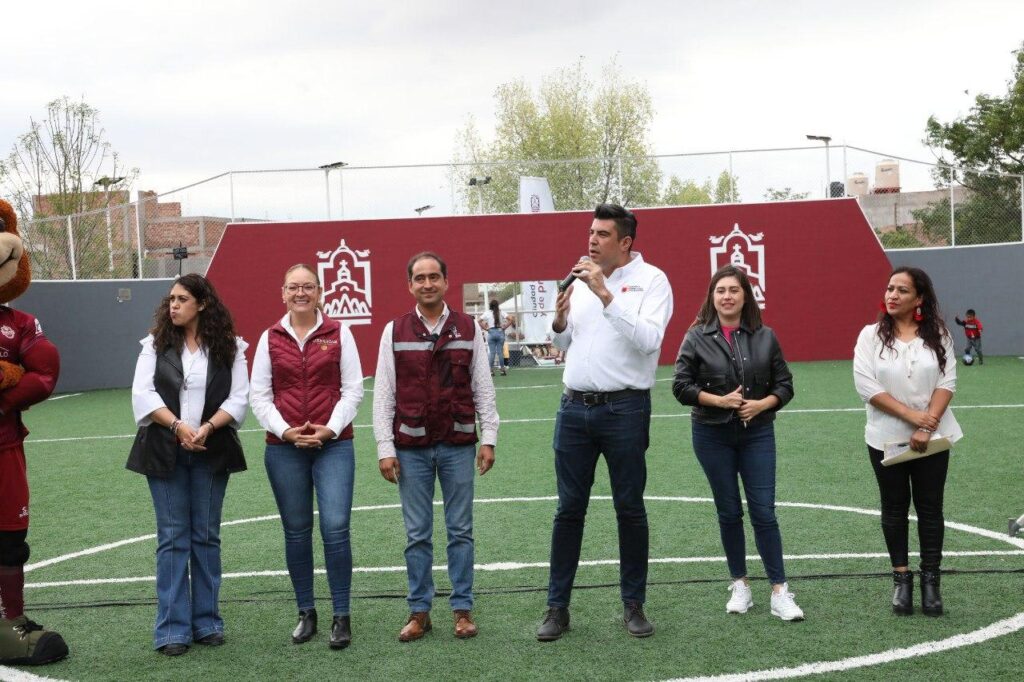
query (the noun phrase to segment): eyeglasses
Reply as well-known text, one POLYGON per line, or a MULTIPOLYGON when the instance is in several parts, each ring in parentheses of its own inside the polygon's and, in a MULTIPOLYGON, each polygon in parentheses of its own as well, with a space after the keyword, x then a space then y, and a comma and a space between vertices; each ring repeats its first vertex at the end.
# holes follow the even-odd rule
POLYGON ((304 284, 289 284, 283 287, 285 291, 290 294, 295 294, 301 291, 304 293, 309 294, 315 292, 319 285, 312 283, 306 283, 304 284))

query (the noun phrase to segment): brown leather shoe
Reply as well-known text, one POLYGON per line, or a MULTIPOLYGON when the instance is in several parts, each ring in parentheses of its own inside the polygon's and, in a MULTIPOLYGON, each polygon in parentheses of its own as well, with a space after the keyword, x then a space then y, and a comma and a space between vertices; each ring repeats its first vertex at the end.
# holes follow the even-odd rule
POLYGON ((410 642, 419 639, 432 629, 429 612, 412 612, 409 617, 406 624, 402 629, 399 635, 399 642, 410 642))
POLYGON ((477 635, 478 629, 472 618, 470 610, 454 610, 453 613, 455 622, 454 629, 454 633, 457 638, 464 639, 472 638, 477 635))

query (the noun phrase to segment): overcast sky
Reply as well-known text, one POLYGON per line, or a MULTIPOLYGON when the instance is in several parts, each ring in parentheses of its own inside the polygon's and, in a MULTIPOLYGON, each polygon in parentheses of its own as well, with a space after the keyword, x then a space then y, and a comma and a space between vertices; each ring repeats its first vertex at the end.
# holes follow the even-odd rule
POLYGON ((520 77, 536 86, 544 76, 581 58, 592 75, 616 57, 625 76, 647 85, 656 110, 651 137, 656 154, 806 145, 805 133, 828 134, 835 140, 912 158, 932 158, 920 141, 929 114, 946 121, 966 112, 977 92, 1003 94, 1013 61, 1011 53, 1024 39, 1024 0, 1006 0, 690 1, 521 0, 513 3, 459 2, 452 0, 405 2, 180 0, 153 8, 146 2, 48 2, 4 3, 5 64, 1 67, 0 154, 59 96, 81 97, 100 110, 107 137, 128 164, 142 169, 137 188, 164 191, 227 170, 312 167, 339 159, 357 165, 445 162, 452 158, 455 133, 472 115, 485 133, 493 127, 493 93, 498 85, 520 77))

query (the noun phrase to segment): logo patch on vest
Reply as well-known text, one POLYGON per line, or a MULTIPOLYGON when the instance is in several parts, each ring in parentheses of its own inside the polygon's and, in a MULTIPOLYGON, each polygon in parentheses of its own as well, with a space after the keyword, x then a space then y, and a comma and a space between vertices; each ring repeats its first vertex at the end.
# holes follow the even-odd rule
POLYGON ((3 325, 0 329, 0 333, 8 339, 13 339, 15 335, 15 331, 11 327, 7 325, 3 325))

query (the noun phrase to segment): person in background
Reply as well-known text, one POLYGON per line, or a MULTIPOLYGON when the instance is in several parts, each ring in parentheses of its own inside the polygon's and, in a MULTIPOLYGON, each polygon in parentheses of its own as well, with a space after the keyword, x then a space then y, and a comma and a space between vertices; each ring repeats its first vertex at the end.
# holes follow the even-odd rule
POLYGON ((979 366, 983 364, 982 343, 981 337, 983 329, 982 322, 976 316, 974 309, 967 309, 965 316, 965 320, 961 320, 958 316, 954 318, 957 325, 964 327, 967 343, 965 350, 965 355, 969 355, 978 359, 979 366))
POLYGON ((909 509, 912 500, 916 511, 920 553, 920 574, 922 613, 936 617, 944 612, 940 589, 940 568, 944 535, 943 499, 949 461, 949 450, 887 466, 882 465, 886 444, 901 444, 921 453, 927 450, 931 438, 941 436, 955 443, 963 434, 949 406, 956 387, 955 359, 951 337, 942 319, 930 277, 922 269, 900 266, 891 273, 883 298, 883 308, 874 324, 866 325, 859 334, 854 350, 853 373, 856 390, 866 404, 867 418, 865 434, 869 458, 877 480, 881 502, 881 526, 893 570, 894 590, 891 605, 896 614, 913 614, 913 578, 908 559, 909 509))
POLYGON ((501 314, 499 303, 496 299, 491 299, 488 313, 481 316, 479 322, 481 327, 487 334, 488 361, 492 377, 496 367, 502 375, 507 375, 507 363, 504 358, 504 349, 506 337, 505 330, 515 325, 513 316, 508 316, 503 320, 501 314))
POLYGON ((285 540, 285 557, 299 612, 298 622, 291 635, 293 644, 307 643, 318 631, 318 616, 315 608, 312 535, 314 490, 316 497, 333 613, 329 644, 330 649, 345 649, 352 641, 350 602, 352 571, 350 524, 355 468, 352 424, 363 397, 363 376, 355 340, 347 327, 324 315, 320 309, 321 286, 314 268, 298 263, 286 271, 281 294, 287 313, 261 335, 254 357, 251 399, 253 412, 266 432, 265 466, 280 514, 285 540))
POLYGON ((774 425, 776 414, 794 395, 792 376, 773 330, 764 325, 749 279, 743 270, 728 264, 713 274, 705 300, 683 341, 676 360, 673 393, 680 403, 691 406, 692 446, 712 489, 723 547, 732 580, 726 613, 744 614, 754 605, 747 575, 743 511, 738 481, 742 481, 757 548, 772 588, 770 603, 771 613, 785 621, 804 620, 804 614, 789 590, 784 568, 781 534, 775 512, 777 455, 774 425))
POLYGON ((224 625, 218 604, 222 570, 220 532, 221 516, 229 475, 247 469, 237 430, 245 419, 249 384, 244 350, 249 346, 235 334, 232 318, 210 282, 201 275, 189 274, 179 278, 156 311, 150 335, 142 339, 132 387, 132 409, 139 428, 126 468, 146 476, 152 496, 157 523, 156 584, 158 602, 153 646, 161 653, 173 657, 187 652, 192 643, 213 646, 224 645, 224 625))

